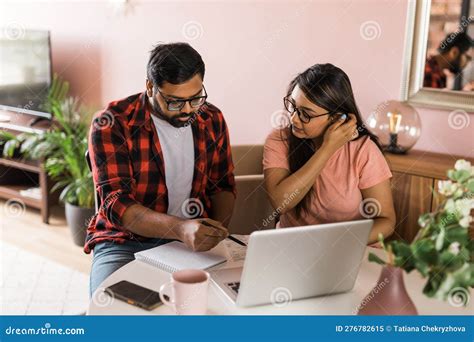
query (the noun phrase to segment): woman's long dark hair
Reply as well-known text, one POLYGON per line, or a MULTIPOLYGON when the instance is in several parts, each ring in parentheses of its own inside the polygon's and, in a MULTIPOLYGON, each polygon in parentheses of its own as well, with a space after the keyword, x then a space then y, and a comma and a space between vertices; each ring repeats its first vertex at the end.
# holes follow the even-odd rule
MULTIPOLYGON (((334 115, 341 113, 350 113, 355 114, 357 121, 357 126, 359 135, 356 140, 368 135, 381 150, 377 137, 366 128, 356 104, 351 84, 347 74, 339 68, 331 64, 316 64, 296 76, 290 84, 288 88, 287 95, 291 94, 297 84, 308 99, 316 105, 323 108, 334 115)), ((302 139, 292 135, 291 126, 284 130, 284 136, 289 148, 289 152, 288 159, 291 173, 295 172, 303 166, 311 157, 319 146, 316 147, 312 139, 302 139)), ((302 211, 308 213, 312 197, 312 188, 299 203, 294 208, 296 215, 299 217, 302 211)))

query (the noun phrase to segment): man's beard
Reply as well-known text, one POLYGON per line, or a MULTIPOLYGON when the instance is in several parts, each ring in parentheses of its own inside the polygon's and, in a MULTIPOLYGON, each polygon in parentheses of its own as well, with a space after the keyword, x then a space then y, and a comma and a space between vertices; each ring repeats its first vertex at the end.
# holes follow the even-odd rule
POLYGON ((152 113, 153 114, 161 119, 165 120, 173 126, 177 128, 179 128, 187 126, 191 124, 193 119, 193 117, 197 114, 194 112, 188 113, 184 113, 182 112, 171 117, 166 116, 161 109, 159 105, 154 97, 150 97, 150 105, 152 113), (179 118, 187 118, 189 119, 185 121, 181 121, 177 119, 179 118))

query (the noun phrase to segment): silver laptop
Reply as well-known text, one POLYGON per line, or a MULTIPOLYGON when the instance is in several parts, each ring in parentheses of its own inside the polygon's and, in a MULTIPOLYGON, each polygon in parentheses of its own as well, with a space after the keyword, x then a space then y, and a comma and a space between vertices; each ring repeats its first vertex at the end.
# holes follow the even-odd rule
POLYGON ((297 299, 344 292, 351 290, 354 285, 374 220, 360 220, 336 223, 259 231, 253 232, 250 236, 246 256, 243 267, 211 270, 211 278, 226 295, 239 306, 250 306, 273 303, 278 306, 297 299))

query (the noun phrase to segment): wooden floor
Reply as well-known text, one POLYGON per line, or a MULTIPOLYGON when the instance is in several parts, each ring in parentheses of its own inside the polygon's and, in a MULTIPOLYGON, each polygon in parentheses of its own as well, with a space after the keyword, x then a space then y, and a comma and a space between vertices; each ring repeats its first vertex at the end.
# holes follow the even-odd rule
POLYGON ((64 217, 64 209, 58 206, 53 209, 53 214, 48 225, 42 222, 39 210, 28 208, 21 209, 17 212, 13 212, 8 209, 4 200, 0 200, 0 239, 32 253, 40 255, 46 258, 83 273, 89 274, 91 265, 92 255, 88 255, 84 253, 81 247, 75 245, 72 240, 71 236, 64 217))

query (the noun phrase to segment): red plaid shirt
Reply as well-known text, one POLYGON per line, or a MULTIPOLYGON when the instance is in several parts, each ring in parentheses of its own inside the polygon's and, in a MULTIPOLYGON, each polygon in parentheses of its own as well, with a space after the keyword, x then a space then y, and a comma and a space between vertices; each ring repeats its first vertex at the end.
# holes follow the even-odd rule
POLYGON ((438 63, 433 56, 426 61, 424 73, 424 79, 423 86, 425 87, 436 88, 441 89, 446 88, 446 76, 441 68, 440 68, 438 63))
MULTIPOLYGON (((161 213, 167 213, 168 199, 164 168, 164 161, 158 136, 147 105, 147 96, 145 92, 108 104, 107 108, 96 115, 91 128, 89 140, 89 149, 95 186, 99 199, 99 210, 91 220, 88 228, 84 251, 89 254, 96 244, 103 241, 114 241, 121 244, 128 240, 137 240, 144 241, 148 238, 130 232, 121 222, 125 210, 133 204, 137 203, 161 213)), ((202 205, 201 217, 208 217, 211 209, 210 196, 221 191, 230 191, 236 194, 228 130, 223 115, 219 109, 207 102, 191 120, 194 144, 195 165, 190 198, 199 200, 202 205)))

